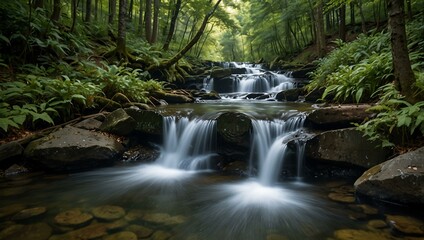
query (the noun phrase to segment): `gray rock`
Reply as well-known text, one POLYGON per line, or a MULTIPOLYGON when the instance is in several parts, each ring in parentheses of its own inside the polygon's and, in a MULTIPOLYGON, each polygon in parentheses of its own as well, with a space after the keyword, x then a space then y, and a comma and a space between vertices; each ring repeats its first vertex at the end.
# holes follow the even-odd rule
POLYGON ((249 145, 250 139, 250 132, 252 128, 252 122, 250 118, 246 115, 241 113, 235 112, 226 112, 222 114, 217 118, 217 131, 219 136, 223 138, 224 141, 230 143, 238 145, 249 145))
POLYGON ((24 149, 17 141, 14 141, 0 145, 0 165, 8 159, 14 157, 22 155, 24 149))
POLYGON ((357 179, 354 185, 356 192, 376 199, 407 204, 424 204, 424 146, 416 150, 399 156, 368 169, 361 177, 357 179))
POLYGON ((31 161, 42 165, 50 170, 63 171, 77 171, 111 164, 115 158, 119 156, 124 150, 123 146, 113 138, 104 134, 68 126, 43 138, 31 142, 24 151, 24 156, 31 161))
POLYGON ((102 124, 102 122, 98 120, 93 118, 88 118, 90 119, 86 119, 72 126, 79 128, 89 130, 98 130, 102 124))
POLYGON ((354 128, 348 128, 346 129, 334 130, 323 132, 306 141, 305 155, 308 159, 344 163, 349 165, 353 165, 365 168, 369 168, 386 160, 391 151, 379 147, 379 144, 371 142, 361 135, 363 134, 354 128))
POLYGON ((315 128, 320 129, 331 129, 351 127, 353 126, 352 123, 360 123, 364 121, 364 120, 373 116, 373 113, 365 111, 372 106, 367 104, 355 105, 354 104, 350 105, 345 104, 343 105, 332 106, 326 107, 318 108, 308 115, 306 121, 312 124, 315 128))
POLYGON ((219 79, 230 76, 232 74, 232 70, 228 68, 224 68, 226 69, 216 69, 212 70, 212 71, 210 75, 210 76, 215 79, 219 79))
POLYGON ((299 88, 292 88, 294 89, 290 89, 279 92, 276 96, 275 99, 279 101, 296 101, 300 98, 298 97, 305 94, 303 89, 299 88))
POLYGON ((107 116, 105 120, 102 124, 101 123, 100 130, 108 132, 114 134, 124 136, 128 135, 134 130, 136 125, 136 121, 129 115, 128 115, 124 109, 118 109, 107 115, 107 116))
POLYGON ((162 135, 163 131, 163 116, 153 111, 145 110, 140 110, 132 108, 125 109, 125 111, 134 119, 136 123, 135 126, 135 130, 142 133, 149 134, 158 135, 162 135))

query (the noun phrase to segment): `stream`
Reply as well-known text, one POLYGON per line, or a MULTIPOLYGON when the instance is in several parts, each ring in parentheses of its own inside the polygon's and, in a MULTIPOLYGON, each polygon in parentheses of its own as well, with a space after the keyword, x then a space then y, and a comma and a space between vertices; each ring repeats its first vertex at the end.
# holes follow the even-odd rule
POLYGON ((311 104, 299 102, 295 103, 244 99, 245 92, 263 92, 272 95, 275 91, 293 87, 289 77, 279 75, 274 79, 261 75, 263 71, 254 68, 244 75, 236 75, 238 91, 228 93, 229 97, 219 100, 156 107, 155 111, 164 115, 164 142, 159 146, 160 156, 152 163, 118 163, 113 167, 72 174, 58 174, 36 173, 0 179, 0 240, 29 239, 33 240, 80 239, 148 239, 163 240, 168 239, 215 240, 340 239, 408 239, 399 234, 395 236, 384 220, 387 214, 404 214, 397 209, 355 201, 353 186, 354 179, 336 179, 302 178, 303 145, 300 140, 296 148, 297 176, 289 179, 279 180, 279 172, 286 156, 287 140, 308 130, 303 125, 304 113, 312 110, 311 104), (217 156, 216 133, 216 117, 226 111, 243 113, 253 118, 252 138, 248 162, 250 167, 248 176, 224 174, 215 170, 212 159, 217 156), (21 211, 28 209, 24 218, 21 211))

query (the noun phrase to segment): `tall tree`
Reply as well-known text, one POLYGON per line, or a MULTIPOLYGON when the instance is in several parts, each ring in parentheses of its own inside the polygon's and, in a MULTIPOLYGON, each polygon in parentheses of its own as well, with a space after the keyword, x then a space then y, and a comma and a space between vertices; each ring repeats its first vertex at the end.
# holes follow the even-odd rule
POLYGON ((387 6, 389 18, 389 26, 391 37, 391 48, 393 63, 393 68, 394 72, 395 80, 400 91, 402 95, 404 95, 406 100, 412 103, 414 103, 419 100, 416 95, 415 78, 414 72, 412 70, 408 52, 406 30, 405 31, 404 8, 404 0, 387 0, 387 6))
POLYGON ((92 1, 90 0, 86 0, 86 7, 85 18, 85 22, 89 23, 90 21, 91 23, 91 17, 92 9, 91 4, 92 6, 92 1))
POLYGON ((173 11, 170 25, 168 33, 165 41, 163 46, 163 50, 168 50, 169 46, 175 31, 176 24, 180 10, 181 6, 182 0, 177 0, 175 7, 173 11))
POLYGON ((127 3, 126 0, 119 0, 119 5, 118 26, 118 32, 117 43, 116 54, 117 52, 119 58, 123 58, 121 57, 127 58, 126 49, 126 16, 127 12, 126 7, 127 3))
POLYGON ((209 20, 212 16, 218 7, 218 6, 222 0, 218 0, 210 11, 206 14, 200 27, 195 35, 186 46, 170 59, 161 63, 159 66, 153 65, 149 66, 148 68, 149 72, 150 70, 154 70, 159 68, 166 69, 170 67, 179 61, 194 45, 198 42, 204 31, 206 27, 209 20))
POLYGON ((75 27, 77 16, 77 10, 78 4, 77 0, 72 0, 71 3, 71 13, 72 23, 70 31, 73 32, 75 27))
POLYGON ((153 22, 151 38, 151 43, 156 43, 158 37, 159 27, 159 18, 160 4, 160 0, 154 0, 153 9, 154 9, 153 16, 153 22))
POLYGON ((152 0, 146 0, 145 3, 145 12, 144 17, 145 31, 145 35, 147 42, 152 43, 152 4, 152 0))
POLYGON ((113 25, 114 20, 116 12, 116 0, 109 0, 109 8, 108 23, 109 25, 113 25))
POLYGON ((323 7, 323 0, 318 0, 315 6, 314 13, 315 11, 315 16, 316 40, 316 45, 317 53, 319 57, 323 57, 325 54, 326 43, 325 34, 324 22, 323 7))
POLYGON ((54 0, 53 5, 53 12, 51 16, 51 18, 54 22, 58 22, 60 18, 61 6, 61 1, 59 0, 54 0))
POLYGON ((339 25, 339 37, 342 41, 346 41, 346 4, 342 4, 339 9, 339 18, 340 16, 339 25))

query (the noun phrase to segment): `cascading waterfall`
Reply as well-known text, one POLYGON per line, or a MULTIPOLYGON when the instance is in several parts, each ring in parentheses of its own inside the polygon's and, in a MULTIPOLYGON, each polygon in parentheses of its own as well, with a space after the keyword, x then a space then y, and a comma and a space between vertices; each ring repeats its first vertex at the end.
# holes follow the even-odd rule
MULTIPOLYGON (((250 166, 256 159, 258 162, 259 173, 258 176, 258 181, 262 184, 267 186, 271 185, 277 181, 279 172, 283 163, 284 156, 287 148, 287 140, 303 126, 305 118, 303 114, 289 118, 287 121, 281 120, 270 121, 262 120, 256 120, 252 122, 253 126, 253 135, 252 146, 250 156, 250 166)), ((303 152, 297 151, 298 157, 303 159, 303 152)), ((301 166, 298 166, 298 172, 301 172, 301 166)), ((300 150, 304 150, 302 148, 298 148, 300 150)))
POLYGON ((293 88, 294 86, 291 79, 282 74, 270 73, 265 73, 261 74, 248 74, 241 76, 241 78, 236 81, 236 86, 235 88, 237 92, 268 92, 266 93, 276 92, 293 88))
POLYGON ((192 170, 203 169, 208 169, 210 165, 208 165, 210 158, 214 155, 214 151, 216 147, 216 121, 214 120, 190 119, 186 117, 182 117, 179 119, 173 116, 164 118, 164 144, 160 156, 156 161, 157 164, 168 168, 192 170))

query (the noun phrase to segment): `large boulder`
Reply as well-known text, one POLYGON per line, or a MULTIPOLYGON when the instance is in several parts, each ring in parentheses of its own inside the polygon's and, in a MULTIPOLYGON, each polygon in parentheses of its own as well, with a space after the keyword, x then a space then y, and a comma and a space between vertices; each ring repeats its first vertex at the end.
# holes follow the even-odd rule
POLYGON ((163 131, 163 116, 160 114, 156 112, 148 110, 141 110, 133 108, 127 108, 129 109, 125 109, 128 114, 129 115, 134 119, 136 123, 135 126, 135 130, 142 133, 146 134, 159 136, 162 135, 163 131))
POLYGON ((305 93, 305 91, 301 88, 292 88, 294 89, 290 89, 279 92, 276 96, 275 99, 279 101, 295 101, 299 100, 299 97, 304 95, 305 93))
POLYGON ((345 129, 335 130, 323 132, 306 141, 305 155, 308 159, 325 161, 349 165, 360 166, 358 167, 369 168, 386 160, 390 152, 386 149, 379 147, 379 144, 370 141, 363 137, 362 133, 354 128, 349 128, 345 129))
POLYGON ((210 75, 210 77, 211 77, 215 79, 219 79, 227 77, 231 75, 232 74, 232 70, 228 68, 222 68, 224 69, 217 68, 219 69, 213 69, 210 75))
POLYGON ((219 93, 228 93, 233 92, 235 91, 234 86, 234 82, 236 81, 235 77, 231 76, 227 76, 229 77, 226 77, 218 79, 214 79, 214 88, 213 90, 217 91, 219 93))
POLYGON ((368 196, 372 198, 390 202, 394 202, 406 204, 417 204, 421 205, 424 204, 424 146, 414 151, 406 153, 377 165, 365 171, 363 175, 357 179, 354 185, 356 193, 368 196))
POLYGON ((128 135, 134 130, 136 125, 136 121, 130 116, 127 114, 125 110, 121 108, 114 111, 108 115, 107 116, 104 122, 100 125, 100 130, 108 132, 114 134, 124 136, 128 135))
POLYGON ((249 147, 250 139, 250 134, 252 127, 252 122, 250 118, 246 115, 241 113, 235 112, 225 112, 220 115, 217 119, 217 131, 219 139, 223 141, 225 144, 229 144, 239 146, 244 146, 249 147))
POLYGON ((14 157, 18 157, 22 155, 24 149, 21 145, 21 144, 16 141, 14 141, 0 145, 0 168, 5 167, 9 167, 7 166, 11 165, 9 160, 14 157))
POLYGON ((367 104, 355 105, 342 105, 323 107, 317 109, 308 115, 306 121, 312 124, 313 127, 319 129, 334 129, 341 128, 352 127, 352 123, 359 123, 363 122, 366 118, 370 118, 374 115, 372 113, 365 111, 372 106, 367 104))
POLYGON ((33 162, 40 164, 48 169, 58 171, 75 171, 89 169, 95 167, 110 165, 123 151, 124 147, 113 138, 104 134, 68 126, 43 138, 31 142, 26 148, 24 152, 24 156, 33 162))
POLYGON ((186 93, 176 92, 156 92, 151 95, 158 99, 161 99, 171 104, 186 103, 191 103, 195 101, 195 99, 191 96, 187 95, 186 93))

